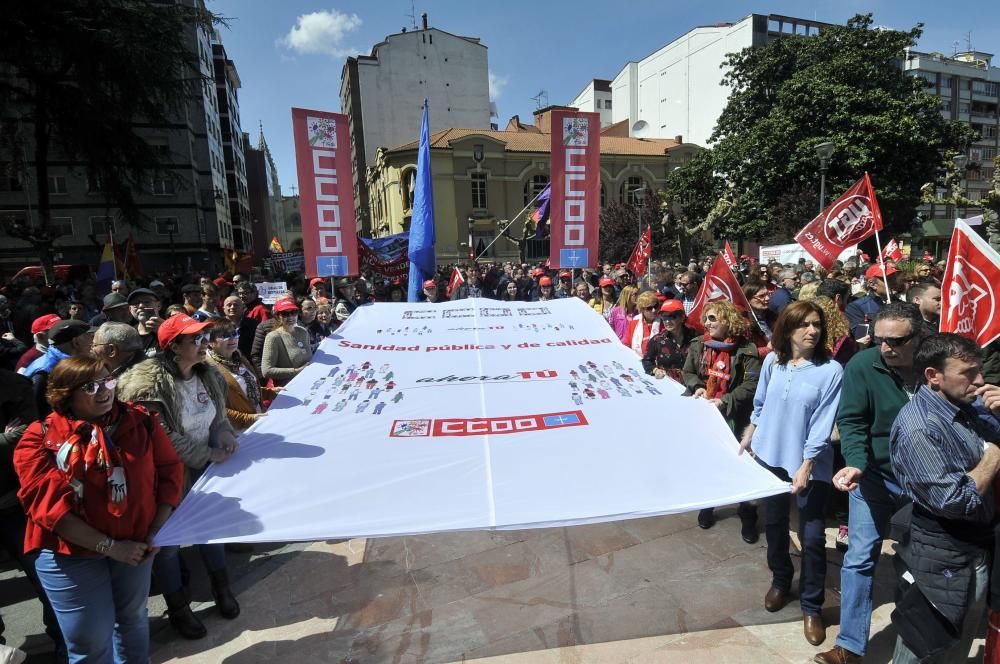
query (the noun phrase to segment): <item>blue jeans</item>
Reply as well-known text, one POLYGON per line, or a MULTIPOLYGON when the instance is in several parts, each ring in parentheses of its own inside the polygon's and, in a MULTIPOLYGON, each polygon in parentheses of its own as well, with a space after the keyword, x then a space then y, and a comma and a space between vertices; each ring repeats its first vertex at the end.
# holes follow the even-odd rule
MULTIPOLYGON (((37 593, 42 604, 42 617, 46 633, 56 645, 57 656, 64 649, 63 640, 56 617, 38 579, 34 564, 35 555, 28 556, 24 554, 24 545, 26 521, 26 516, 18 506, 17 508, 0 512, 0 550, 5 550, 15 561, 25 574, 31 585, 37 593)), ((3 633, 2 620, 0 620, 0 638, 3 633)))
POLYGON ((844 557, 841 578, 841 593, 840 632, 835 643, 860 656, 865 654, 869 637, 872 606, 873 575, 881 552, 882 542, 888 531, 890 519, 895 510, 897 501, 902 493, 895 481, 882 476, 872 469, 866 469, 857 488, 849 493, 849 547, 844 557))
POLYGON ((39 579, 54 610, 66 644, 70 664, 144 664, 148 662, 149 638, 147 603, 152 562, 147 561, 135 567, 104 557, 69 556, 42 549, 35 564, 39 579))
POLYGON ((989 568, 986 563, 978 565, 970 581, 968 608, 962 627, 961 637, 953 647, 940 654, 920 660, 906 645, 900 637, 897 638, 892 664, 946 664, 966 661, 973 642, 977 635, 980 627, 986 617, 986 597, 989 590, 989 568))
MULTIPOLYGON (((180 547, 176 546, 162 547, 154 559, 153 564, 153 572, 160 590, 164 595, 182 590, 182 582, 180 552, 180 547)), ((225 569, 226 565, 224 544, 205 544, 196 546, 207 570, 213 572, 225 569)))
MULTIPOLYGON (((802 560, 799 581, 800 606, 804 614, 820 616, 825 596, 826 561, 825 510, 831 487, 830 482, 810 481, 806 489, 795 495, 784 493, 764 498, 764 527, 767 544, 767 559, 769 568, 772 573, 772 586, 788 591, 791 587, 794 574, 794 569, 790 554, 790 518, 791 502, 794 497, 799 515, 799 537, 802 548, 802 560)), ((758 459, 758 463, 786 482, 791 479, 784 469, 769 466, 758 459)))

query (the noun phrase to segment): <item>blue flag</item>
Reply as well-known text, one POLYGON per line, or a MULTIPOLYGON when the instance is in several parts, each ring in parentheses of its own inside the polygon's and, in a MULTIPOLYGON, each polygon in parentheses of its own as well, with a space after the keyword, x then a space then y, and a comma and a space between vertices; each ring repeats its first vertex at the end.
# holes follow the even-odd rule
POLYGON ((408 288, 408 302, 417 302, 425 280, 433 278, 436 272, 434 207, 429 138, 428 103, 425 98, 423 109, 414 192, 414 198, 409 237, 408 257, 410 261, 410 268, 408 288))

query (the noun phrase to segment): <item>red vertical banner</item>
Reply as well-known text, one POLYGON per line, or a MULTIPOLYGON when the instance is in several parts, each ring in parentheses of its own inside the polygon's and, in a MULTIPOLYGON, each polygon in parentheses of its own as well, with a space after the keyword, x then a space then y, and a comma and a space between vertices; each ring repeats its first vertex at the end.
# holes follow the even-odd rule
POLYGON ((321 277, 359 275, 356 221, 353 194, 352 168, 350 154, 350 140, 346 115, 306 109, 292 108, 293 130, 299 188, 302 234, 306 273, 321 277))
POLYGON ((555 268, 583 268, 597 265, 599 261, 600 171, 600 115, 595 113, 556 110, 551 113, 551 150, 550 263, 555 268))

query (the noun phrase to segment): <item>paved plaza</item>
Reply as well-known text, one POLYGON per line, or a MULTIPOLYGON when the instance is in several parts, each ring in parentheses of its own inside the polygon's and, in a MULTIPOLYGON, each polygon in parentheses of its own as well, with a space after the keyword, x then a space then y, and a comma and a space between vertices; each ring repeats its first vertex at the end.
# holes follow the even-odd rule
MULTIPOLYGON (((797 601, 774 615, 763 610, 763 597, 769 585, 763 541, 749 546, 740 539, 735 508, 723 508, 717 526, 705 532, 696 526, 694 513, 575 527, 503 532, 474 532, 277 546, 257 545, 253 554, 230 553, 234 582, 244 613, 233 622, 216 616, 199 563, 193 563, 195 608, 210 630, 207 638, 191 643, 176 637, 165 622, 161 597, 151 599, 153 662, 216 663, 332 662, 337 664, 410 663, 524 664, 790 662, 803 663, 834 642, 838 622, 840 554, 833 548, 833 529, 828 529, 829 570, 825 617, 830 626, 826 643, 815 649, 804 640, 797 601)), ((51 662, 36 603, 26 599, 23 580, 8 572, 0 576, 0 591, 16 593, 19 602, 3 609, 11 645, 25 643, 36 655, 29 662, 51 662)), ((895 636, 888 617, 892 609, 891 545, 887 544, 877 576, 871 647, 866 663, 888 664, 895 636)))

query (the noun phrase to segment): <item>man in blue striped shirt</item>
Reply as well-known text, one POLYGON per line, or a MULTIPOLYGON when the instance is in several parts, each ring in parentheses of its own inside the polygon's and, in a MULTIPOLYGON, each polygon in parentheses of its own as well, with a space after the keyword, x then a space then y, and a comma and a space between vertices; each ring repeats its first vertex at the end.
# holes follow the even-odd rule
POLYGON ((909 533, 900 543, 899 555, 908 568, 893 619, 899 635, 893 660, 897 664, 964 661, 983 618, 993 549, 995 509, 992 482, 1000 467, 1000 424, 986 409, 980 395, 992 395, 996 388, 985 386, 981 373, 981 352, 974 342, 954 334, 937 334, 924 339, 913 361, 922 381, 911 401, 900 410, 890 433, 890 460, 899 485, 913 502, 909 533))

